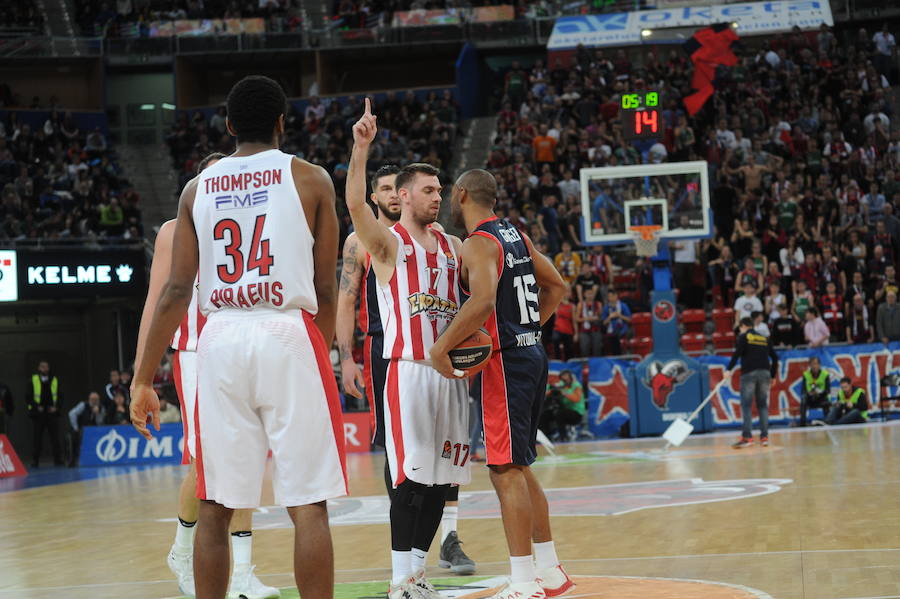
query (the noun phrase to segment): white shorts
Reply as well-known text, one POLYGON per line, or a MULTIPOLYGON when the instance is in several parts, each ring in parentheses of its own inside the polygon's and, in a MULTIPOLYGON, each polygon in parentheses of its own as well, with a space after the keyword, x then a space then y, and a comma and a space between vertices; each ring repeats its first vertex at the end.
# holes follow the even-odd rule
POLYGON ((195 455, 195 423, 196 415, 195 411, 197 392, 197 359, 196 352, 180 350, 173 354, 173 372, 180 408, 184 434, 184 443, 182 464, 189 464, 195 455))
POLYGON ((288 507, 312 504, 347 494, 347 486, 342 413, 335 379, 324 340, 310 315, 266 310, 245 311, 225 310, 211 314, 203 329, 198 346, 198 415, 196 461, 198 497, 233 508, 259 507, 267 453, 270 448, 273 455, 273 487, 275 504, 288 507))
POLYGON ((387 455, 394 488, 407 478, 425 485, 469 483, 468 380, 447 380, 429 365, 405 360, 392 360, 389 366, 384 394, 385 410, 385 438, 387 455))

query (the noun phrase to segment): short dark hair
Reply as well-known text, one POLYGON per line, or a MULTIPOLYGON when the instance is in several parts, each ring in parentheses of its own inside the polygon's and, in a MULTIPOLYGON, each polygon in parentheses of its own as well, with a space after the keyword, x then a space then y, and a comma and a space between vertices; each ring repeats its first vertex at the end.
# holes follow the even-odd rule
POLYGON ((370 182, 371 188, 373 192, 376 190, 379 179, 386 176, 398 174, 401 169, 397 166, 392 164, 388 164, 380 167, 373 175, 370 182))
POLYGON ((808 307, 808 312, 814 316, 816 317, 820 316, 817 308, 813 306, 808 307))
POLYGON ((440 170, 428 163, 411 163, 399 170, 397 176, 394 187, 398 190, 402 188, 407 187, 411 184, 417 174, 423 174, 431 176, 439 176, 440 170))
POLYGON ((275 127, 279 117, 286 113, 286 97, 281 87, 276 81, 262 75, 251 75, 243 78, 231 88, 226 101, 227 116, 238 142, 248 142, 271 143, 275 127))
POLYGON ((495 177, 490 173, 483 169, 472 169, 462 174, 456 181, 457 186, 466 190, 471 198, 479 204, 488 208, 493 208, 496 201, 497 191, 497 183, 495 177))
POLYGON ((840 383, 844 383, 851 384, 852 386, 852 381, 850 377, 845 376, 840 379, 840 383))
POLYGON ((751 319, 755 320, 757 318, 763 315, 763 312, 761 311, 752 311, 751 314, 751 319))
POLYGON ((213 152, 204 158, 198 163, 197 168, 197 172, 198 174, 207 168, 211 162, 219 160, 226 157, 225 153, 217 152, 213 152))
POLYGON ((751 318, 749 317, 742 317, 739 322, 740 326, 745 326, 749 328, 753 328, 753 322, 751 318))

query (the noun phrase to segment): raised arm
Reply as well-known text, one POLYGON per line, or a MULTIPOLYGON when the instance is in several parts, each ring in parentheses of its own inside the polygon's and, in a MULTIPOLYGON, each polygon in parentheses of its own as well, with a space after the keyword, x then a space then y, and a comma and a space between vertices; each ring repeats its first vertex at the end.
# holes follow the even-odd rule
POLYGON ((395 237, 386 226, 379 222, 366 202, 366 166, 369 149, 377 131, 376 118, 371 112, 370 100, 366 97, 364 114, 352 129, 354 143, 350 159, 346 184, 346 203, 356 232, 362 245, 372 258, 379 281, 386 282, 392 275, 398 249, 398 244, 395 237))
POLYGON ((522 235, 532 257, 536 281, 539 288, 538 298, 541 327, 551 318, 568 289, 565 282, 550 260, 543 254, 535 250, 531 241, 527 235, 522 235))
POLYGON ((496 296, 499 277, 499 264, 500 257, 497 244, 481 235, 472 235, 462 245, 460 260, 466 272, 470 295, 450 324, 435 342, 430 351, 430 355, 433 367, 445 377, 454 378, 454 370, 449 358, 448 352, 484 324, 496 305, 496 296))
POLYGON ((147 417, 152 417, 154 429, 159 430, 159 400, 152 386, 153 376, 167 345, 178 326, 190 302, 199 262, 197 237, 192 216, 192 210, 196 193, 197 181, 196 177, 185 186, 180 199, 178 216, 175 228, 173 243, 172 261, 168 280, 156 306, 143 346, 140 362, 135 364, 135 374, 132 385, 131 420, 136 429, 148 439, 152 436, 147 427, 147 417))
POLYGON ((154 245, 154 252, 151 267, 148 291, 143 310, 139 327, 135 357, 135 364, 142 362, 142 355, 144 346, 150 326, 159 298, 169 276, 172 257, 172 245, 177 220, 173 219, 166 222, 160 227, 154 245))
POLYGON ((362 399, 360 388, 365 386, 364 378, 353 358, 356 306, 360 291, 360 286, 365 273, 365 250, 361 248, 358 237, 353 232, 345 241, 343 251, 343 260, 338 293, 336 334, 341 363, 342 382, 345 393, 362 399))

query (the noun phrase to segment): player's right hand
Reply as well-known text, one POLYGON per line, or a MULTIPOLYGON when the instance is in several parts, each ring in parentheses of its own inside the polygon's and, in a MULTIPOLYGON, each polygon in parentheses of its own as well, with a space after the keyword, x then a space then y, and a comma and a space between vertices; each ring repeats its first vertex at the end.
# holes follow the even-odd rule
POLYGON ((365 110, 363 115, 352 128, 354 144, 361 147, 367 147, 373 140, 377 131, 376 121, 377 117, 371 113, 371 104, 370 100, 367 96, 365 99, 365 110))
POLYGON ((365 389, 365 380, 357 364, 352 360, 346 360, 341 363, 342 383, 345 393, 362 400, 362 393, 361 389, 365 389))
POLYGON ((131 422, 138 432, 148 440, 152 438, 152 435, 148 428, 148 417, 152 417, 152 422, 157 433, 160 429, 160 406, 158 397, 151 385, 145 384, 133 384, 131 389, 132 399, 130 409, 131 422))

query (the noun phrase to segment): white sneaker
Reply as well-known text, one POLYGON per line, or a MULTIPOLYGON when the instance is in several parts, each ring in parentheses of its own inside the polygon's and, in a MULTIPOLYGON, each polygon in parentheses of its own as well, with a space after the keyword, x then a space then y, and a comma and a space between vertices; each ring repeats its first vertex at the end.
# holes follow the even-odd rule
POLYGON ((264 585, 254 574, 255 566, 242 566, 244 567, 235 568, 232 574, 227 597, 229 599, 259 599, 280 598, 280 591, 276 588, 264 585))
POLYGON ((174 545, 173 545, 167 557, 167 565, 176 578, 180 590, 182 594, 192 598, 195 597, 195 589, 193 569, 193 557, 191 552, 183 553, 178 551, 174 545))
POLYGON ((538 581, 548 597, 557 597, 565 593, 575 586, 575 585, 560 564, 553 568, 543 569, 537 571, 538 581))
POLYGON ((508 583, 502 587, 493 595, 487 599, 547 599, 547 595, 537 580, 533 582, 519 583, 508 583))
POLYGON ((388 599, 425 599, 419 586, 417 586, 415 574, 405 580, 405 581, 396 585, 390 584, 388 592, 388 599))
POLYGON ((418 589, 421 595, 427 599, 443 599, 442 595, 438 592, 428 580, 425 575, 425 570, 421 569, 413 575, 414 584, 418 589))

